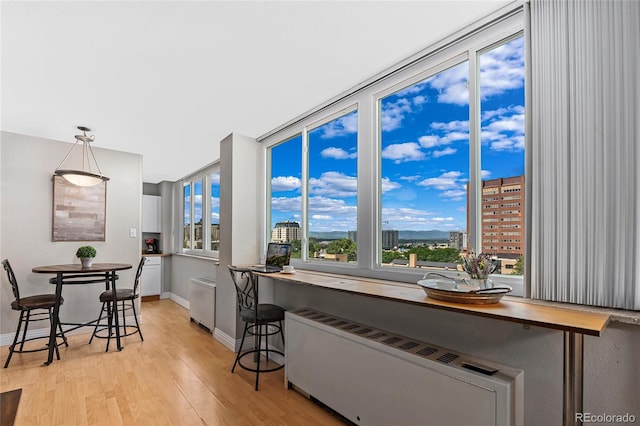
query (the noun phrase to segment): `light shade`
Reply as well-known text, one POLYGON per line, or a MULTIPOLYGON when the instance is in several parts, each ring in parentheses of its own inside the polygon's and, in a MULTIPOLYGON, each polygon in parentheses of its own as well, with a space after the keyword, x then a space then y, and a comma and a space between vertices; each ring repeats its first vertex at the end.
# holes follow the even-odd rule
POLYGON ((54 174, 62 177, 73 185, 82 186, 95 186, 110 179, 103 175, 98 165, 91 147, 89 143, 95 139, 95 135, 87 136, 86 132, 91 130, 83 126, 77 126, 83 133, 83 135, 75 135, 76 142, 69 152, 62 161, 56 170, 54 174), (63 164, 71 155, 79 142, 83 142, 81 165, 81 169, 60 169, 63 164), (91 163, 92 159, 98 173, 92 171, 91 163))

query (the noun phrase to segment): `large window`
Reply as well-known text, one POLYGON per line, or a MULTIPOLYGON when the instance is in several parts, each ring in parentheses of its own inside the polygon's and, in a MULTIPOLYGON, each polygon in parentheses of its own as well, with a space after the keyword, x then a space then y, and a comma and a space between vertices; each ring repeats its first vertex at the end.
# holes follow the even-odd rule
POLYGON ((211 251, 219 251, 220 237, 220 173, 217 171, 209 176, 210 198, 209 196, 210 202, 210 244, 209 246, 211 251))
POLYGON ((462 34, 452 42, 364 83, 354 90, 262 139, 269 151, 271 216, 265 232, 270 239, 289 238, 293 221, 301 238, 297 256, 309 269, 332 270, 346 264, 364 275, 413 282, 432 270, 446 274, 462 273, 461 259, 471 251, 489 253, 500 267, 494 280, 514 286, 515 294, 521 294, 524 263, 525 172, 524 167, 524 52, 522 11, 517 11, 483 28, 462 34))
POLYGON ((218 167, 208 169, 207 173, 185 180, 183 188, 183 223, 182 244, 183 252, 188 253, 209 256, 217 256, 220 242, 220 225, 219 221, 220 207, 220 177, 218 167))
POLYGON ((381 220, 379 245, 380 265, 390 267, 405 267, 444 271, 459 269, 460 259, 471 251, 489 253, 499 267, 495 274, 522 275, 524 256, 524 59, 523 36, 478 50, 477 70, 471 70, 467 61, 434 73, 427 78, 381 98, 379 104, 379 126, 381 146, 381 220), (469 108, 469 72, 477 73, 478 109, 469 108), (479 132, 471 136, 470 123, 478 123, 479 132), (476 171, 471 165, 479 165, 476 171))
POLYGON ((356 262, 357 255, 357 110, 319 126, 308 133, 309 171, 308 188, 308 222, 309 254, 311 259, 345 262, 356 262))
POLYGON ((524 268, 524 211, 525 205, 524 134, 524 41, 522 36, 482 51, 479 56, 480 70, 481 156, 481 229, 482 251, 494 255, 500 266, 500 273, 505 274, 522 275, 524 268))
POLYGON ((270 181, 271 193, 271 211, 270 242, 287 242, 292 244, 292 258, 301 258, 302 218, 302 136, 298 135, 276 146, 271 149, 271 177, 270 181))
POLYGON ((434 74, 426 79, 388 95, 379 101, 381 156, 381 217, 380 264, 384 266, 432 267, 451 268, 459 259, 460 252, 466 248, 465 240, 467 221, 467 184, 469 180, 469 99, 467 87, 469 72, 469 62, 465 61, 434 74), (461 246, 449 245, 451 233, 463 233, 462 237, 456 240, 461 246))

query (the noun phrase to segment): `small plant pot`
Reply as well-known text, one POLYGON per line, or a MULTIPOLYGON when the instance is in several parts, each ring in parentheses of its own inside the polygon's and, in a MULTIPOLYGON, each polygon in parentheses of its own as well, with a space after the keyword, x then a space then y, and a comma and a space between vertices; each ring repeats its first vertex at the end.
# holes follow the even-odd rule
POLYGON ((89 268, 92 266, 93 258, 80 258, 82 266, 82 268, 89 268))

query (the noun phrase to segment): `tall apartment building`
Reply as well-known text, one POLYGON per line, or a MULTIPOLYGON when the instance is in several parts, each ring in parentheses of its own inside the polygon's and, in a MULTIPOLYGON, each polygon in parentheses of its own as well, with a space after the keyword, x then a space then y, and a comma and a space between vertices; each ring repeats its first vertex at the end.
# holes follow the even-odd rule
POLYGON ((387 250, 391 250, 398 247, 399 243, 399 230, 382 230, 382 249, 387 250))
POLYGON ((299 223, 290 221, 286 221, 282 222, 278 222, 272 231, 271 240, 273 242, 289 242, 301 239, 301 232, 299 223))
POLYGON ((458 249, 460 251, 465 251, 467 247, 467 236, 466 232, 462 231, 451 231, 449 234, 449 247, 458 249))
MULTIPOLYGON (((382 250, 391 250, 398 247, 399 242, 399 230, 382 230, 382 250)), ((357 231, 348 231, 348 238, 353 241, 357 243, 357 231)))
POLYGON ((525 175, 482 181, 482 233, 483 251, 497 255, 498 257, 515 258, 524 254, 524 191, 525 175))

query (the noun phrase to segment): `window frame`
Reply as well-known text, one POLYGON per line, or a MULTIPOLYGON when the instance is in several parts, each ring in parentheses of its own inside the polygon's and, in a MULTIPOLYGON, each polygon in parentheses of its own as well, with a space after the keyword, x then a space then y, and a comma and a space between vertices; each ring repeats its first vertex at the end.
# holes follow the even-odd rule
MULTIPOLYGON (((470 140, 477 141, 470 144, 470 181, 474 179, 474 185, 470 187, 469 199, 474 201, 470 206, 469 214, 473 219, 472 230, 481 229, 480 160, 480 145, 479 55, 501 43, 513 38, 523 35, 525 23, 523 6, 519 5, 495 13, 473 27, 461 31, 411 57, 392 68, 364 82, 313 110, 283 125, 258 139, 263 145, 268 159, 270 148, 301 132, 303 139, 303 210, 302 249, 305 256, 308 249, 306 222, 308 195, 308 141, 306 135, 307 131, 348 112, 340 112, 355 105, 358 111, 357 149, 358 153, 358 216, 357 223, 358 245, 357 265, 292 260, 293 264, 300 268, 391 280, 397 282, 414 283, 423 277, 425 270, 416 270, 382 267, 378 264, 381 256, 379 248, 382 242, 381 211, 381 183, 380 120, 379 99, 458 63, 469 60, 469 80, 470 140)), ((513 286, 515 295, 523 295, 523 276, 515 277, 503 276, 500 281, 513 286)), ((271 222, 263 221, 262 243, 266 246, 271 222)), ((470 248, 481 247, 481 233, 473 232, 470 248)), ((269 159, 265 161, 265 180, 271 178, 269 159)), ((266 187, 265 201, 271 198, 270 190, 266 187)), ((527 204, 525 214, 525 224, 531 207, 527 204)), ((529 116, 529 108, 525 101, 525 116, 529 116)), ((530 173, 529 166, 525 160, 525 174, 530 173)), ((530 138, 529 134, 525 131, 525 138, 530 138)), ((525 240, 529 236, 525 229, 525 240)), ((525 260, 529 256, 525 250, 525 260)))
POLYGON ((218 161, 212 165, 207 167, 188 177, 181 180, 182 188, 180 203, 181 207, 181 221, 179 241, 181 242, 180 253, 197 256, 219 259, 219 250, 211 250, 211 185, 212 181, 211 176, 216 173, 220 174, 220 166, 218 161), (191 220, 190 227, 190 248, 184 248, 185 225, 184 224, 185 201, 184 200, 184 189, 188 184, 190 187, 190 217, 193 218, 195 206, 194 199, 194 183, 201 179, 203 188, 202 195, 202 220, 203 224, 202 235, 202 249, 193 249, 195 233, 195 228, 193 220, 191 220))

